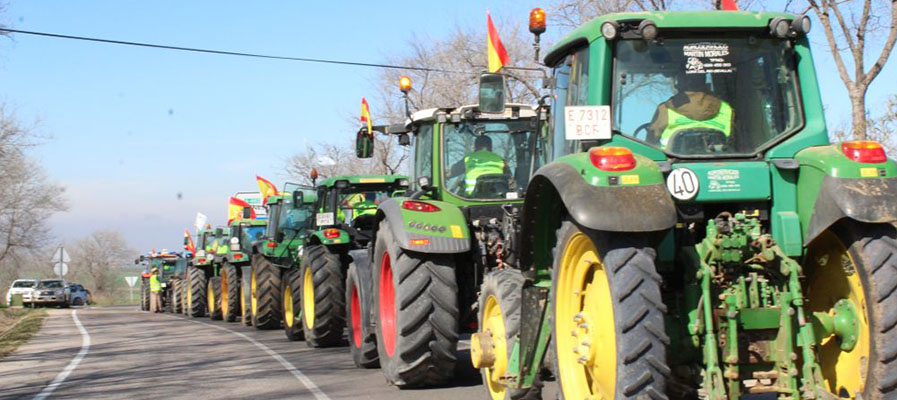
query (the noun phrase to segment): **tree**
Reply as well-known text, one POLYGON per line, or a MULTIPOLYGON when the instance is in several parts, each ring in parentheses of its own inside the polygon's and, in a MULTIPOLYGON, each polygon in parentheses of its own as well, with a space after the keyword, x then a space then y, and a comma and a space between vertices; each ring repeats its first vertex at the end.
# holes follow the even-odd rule
POLYGON ((321 178, 325 179, 329 177, 344 175, 393 174, 398 172, 408 155, 395 143, 376 137, 375 150, 373 158, 365 160, 356 158, 354 150, 354 135, 352 141, 333 143, 320 143, 306 146, 305 150, 288 158, 285 167, 287 173, 291 179, 303 184, 311 184, 310 171, 315 168, 321 178))
POLYGON ((105 295, 114 283, 116 268, 126 265, 132 260, 136 251, 131 249, 119 231, 100 230, 93 233, 87 237, 77 241, 70 249, 72 261, 70 270, 75 277, 91 286, 96 294, 105 295))
POLYGON ((897 1, 849 0, 807 0, 807 9, 812 10, 820 21, 840 77, 846 88, 852 104, 852 131, 854 137, 861 140, 869 137, 868 120, 866 104, 866 95, 871 84, 881 71, 888 59, 897 39, 897 1), (881 45, 881 49, 874 63, 867 70, 866 57, 869 52, 867 39, 873 38, 887 26, 888 34, 881 45), (887 25, 882 23, 887 20, 887 25))

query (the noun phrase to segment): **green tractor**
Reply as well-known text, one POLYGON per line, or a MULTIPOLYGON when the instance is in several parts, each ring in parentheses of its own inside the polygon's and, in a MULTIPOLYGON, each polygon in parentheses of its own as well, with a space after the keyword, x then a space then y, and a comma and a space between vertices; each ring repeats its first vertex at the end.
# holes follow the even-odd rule
MULTIPOLYGON (((520 207, 531 175, 542 162, 537 156, 547 116, 540 108, 522 104, 507 104, 503 101, 505 85, 501 76, 487 74, 482 77, 480 101, 478 105, 421 110, 411 114, 408 124, 378 127, 374 130, 386 134, 395 134, 400 145, 413 143, 410 163, 415 185, 410 193, 383 201, 379 204, 370 240, 373 245, 350 254, 353 260, 347 272, 346 297, 350 348, 357 367, 372 367, 379 363, 389 383, 403 388, 442 384, 452 379, 456 366, 459 335, 474 332, 477 322, 477 294, 487 271, 505 267, 512 257, 497 239, 503 222, 520 207)), ((357 133, 356 152, 360 158, 371 157, 374 134, 363 128, 357 133)))
POLYGON ((142 311, 149 311, 150 307, 150 287, 149 280, 152 269, 157 268, 159 271, 159 279, 162 286, 161 296, 162 300, 163 310, 167 309, 174 313, 179 312, 179 302, 177 289, 179 288, 179 282, 183 279, 186 268, 186 261, 181 254, 164 251, 157 253, 153 249, 148 256, 141 255, 138 259, 135 260, 135 265, 144 265, 145 269, 141 275, 141 286, 140 291, 141 299, 140 303, 142 311))
MULTIPOLYGON (((244 324, 249 325, 252 320, 247 312, 246 294, 244 288, 242 274, 244 267, 249 268, 251 262, 252 244, 256 241, 260 240, 266 229, 267 220, 259 219, 242 218, 231 221, 229 227, 216 229, 216 235, 212 247, 216 249, 211 267, 207 269, 207 277, 206 302, 210 318, 214 320, 224 320, 228 322, 235 322, 239 317, 244 324)), ((248 217, 248 208, 243 216, 248 217)))
POLYGON ((314 206, 317 196, 311 187, 287 183, 281 195, 267 197, 266 205, 268 209, 268 221, 266 229, 261 239, 252 243, 251 265, 243 268, 244 283, 248 289, 243 292, 249 297, 245 300, 250 309, 251 323, 257 329, 279 329, 282 325, 289 340, 303 340, 303 331, 296 316, 302 309, 298 305, 300 284, 289 277, 291 271, 298 270, 302 247, 305 242, 308 229, 313 225, 314 206))
POLYGON ((207 309, 207 290, 208 280, 206 271, 212 269, 215 249, 214 244, 216 234, 216 230, 210 228, 210 225, 196 232, 196 253, 188 262, 186 277, 186 284, 182 284, 184 307, 182 307, 184 314, 196 318, 205 316, 207 309))
POLYGON ((305 342, 312 347, 323 347, 344 344, 343 331, 346 326, 346 308, 345 285, 346 274, 350 262, 349 251, 366 248, 377 221, 377 205, 398 193, 403 193, 408 187, 408 177, 395 175, 373 175, 369 176, 344 176, 330 177, 316 186, 317 198, 315 224, 304 244, 300 269, 291 273, 290 282, 301 283, 300 303, 305 342))
MULTIPOLYGON (((830 143, 808 36, 809 18, 785 13, 709 11, 606 14, 572 31, 553 47, 543 61, 551 70, 551 112, 544 150, 546 162, 529 181, 520 215, 504 224, 508 268, 493 269, 484 281, 479 301, 479 327, 471 342, 472 360, 481 370, 492 399, 514 398, 534 387, 545 368, 553 368, 563 398, 656 399, 674 398, 734 399, 756 395, 788 399, 891 399, 897 396, 897 276, 897 168, 878 143, 865 141, 830 143)), ((545 29, 531 24, 534 34, 545 29)))

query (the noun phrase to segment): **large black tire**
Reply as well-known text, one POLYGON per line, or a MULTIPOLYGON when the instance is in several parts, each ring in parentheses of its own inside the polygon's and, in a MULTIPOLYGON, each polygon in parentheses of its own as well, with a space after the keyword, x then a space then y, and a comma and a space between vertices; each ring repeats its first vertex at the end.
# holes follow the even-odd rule
POLYGON ((141 310, 145 311, 149 311, 150 307, 150 293, 149 283, 147 278, 141 278, 141 283, 140 292, 141 310))
POLYGON ((302 326, 304 330, 306 343, 310 347, 327 347, 345 344, 343 337, 343 333, 346 323, 345 319, 344 272, 343 262, 347 257, 334 251, 332 247, 321 245, 306 246, 305 255, 301 261, 302 293, 301 301, 302 307, 302 326))
POLYGON ((204 271, 194 266, 188 266, 188 284, 186 289, 187 293, 188 313, 189 316, 195 318, 204 317, 206 310, 206 290, 207 280, 204 271))
MULTIPOLYGON (((514 269, 504 269, 490 272, 485 276, 482 284, 478 301, 478 334, 491 336, 501 332, 491 332, 492 324, 497 322, 503 331, 503 337, 493 339, 493 343, 503 343, 504 354, 495 354, 495 358, 504 357, 503 363, 494 363, 492 368, 480 368, 484 385, 493 399, 500 398, 508 400, 533 399, 541 399, 541 382, 537 381, 532 387, 525 389, 518 389, 508 388, 503 379, 507 369, 498 371, 494 368, 500 365, 507 366, 512 355, 514 346, 518 338, 520 327, 520 320, 522 301, 522 289, 525 279, 520 270, 514 269), (491 312, 499 313, 488 318, 498 318, 500 321, 486 321, 484 313, 487 309, 491 312)), ((494 351, 503 346, 493 346, 494 351)))
POLYGON ((660 292, 661 278, 654 266, 655 252, 643 235, 585 231, 567 220, 558 231, 552 273, 552 296, 553 356, 560 388, 559 399, 578 399, 590 396, 596 385, 590 383, 595 379, 586 372, 596 370, 580 363, 578 358, 589 358, 578 352, 595 348, 615 349, 616 366, 609 366, 617 378, 607 387, 599 388, 615 399, 666 399, 665 384, 671 372, 666 363, 666 348, 670 341, 664 330, 664 306, 660 292), (589 291, 595 290, 596 285, 607 289, 606 296, 597 296, 594 300, 611 311, 612 319, 602 315, 596 318, 580 312, 575 316, 567 315, 584 303, 589 291), (577 289, 571 289, 564 284, 567 280, 558 276, 570 273, 574 265, 581 269, 584 283, 577 289), (609 343, 597 333, 605 329, 613 331, 614 342, 609 343), (565 255, 577 261, 565 264, 565 255), (582 258, 572 257, 581 248, 582 258))
POLYGON ((281 312, 280 308, 281 296, 281 268, 276 266, 260 255, 253 256, 251 283, 252 324, 256 329, 263 330, 279 329, 281 325, 281 312))
POLYGON ((221 291, 219 296, 221 302, 222 318, 227 322, 235 322, 242 312, 241 308, 240 299, 241 294, 240 289, 241 280, 236 267, 230 264, 225 264, 221 270, 221 291))
POLYGON ((369 310, 371 306, 371 296, 370 290, 362 290, 355 263, 351 263, 346 274, 346 291, 345 296, 349 346, 355 365, 360 368, 376 368, 380 366, 377 348, 376 335, 370 327, 370 317, 369 310))
POLYGON ((222 320, 222 316, 221 299, 220 295, 221 291, 221 277, 212 277, 208 280, 207 291, 207 301, 206 303, 208 311, 208 315, 211 320, 222 320))
POLYGON ((838 397, 861 398, 865 400, 892 399, 897 398, 897 233, 894 226, 887 224, 868 224, 850 220, 843 220, 821 234, 808 248, 808 253, 804 263, 806 306, 809 312, 829 312, 835 303, 844 300, 852 304, 857 315, 855 326, 857 341, 852 350, 845 351, 840 348, 842 341, 837 336, 816 347, 825 387, 838 397))
POLYGON ((292 268, 283 271, 282 288, 282 303, 281 307, 283 311, 283 325, 286 337, 292 341, 298 341, 304 339, 304 331, 302 327, 301 310, 301 277, 299 268, 292 268))
POLYGON ((173 314, 177 314, 181 312, 180 298, 179 294, 181 294, 179 290, 181 281, 173 279, 174 280, 170 280, 171 287, 170 291, 171 299, 169 303, 170 305, 170 312, 173 314))
POLYGON ((181 301, 181 313, 186 316, 189 316, 189 306, 187 300, 187 295, 189 288, 189 282, 185 274, 185 279, 181 281, 179 289, 179 294, 181 301))
POLYGON ((240 293, 241 299, 241 321, 244 326, 252 326, 251 294, 251 290, 249 286, 249 281, 252 277, 248 276, 241 277, 240 293), (247 282, 242 282, 245 280, 247 282))
POLYGON ((445 384, 453 377, 457 358, 456 354, 459 331, 458 291, 455 274, 454 261, 451 255, 417 253, 400 249, 386 222, 382 220, 375 246, 374 270, 376 334, 381 368, 388 382, 401 388, 445 384))

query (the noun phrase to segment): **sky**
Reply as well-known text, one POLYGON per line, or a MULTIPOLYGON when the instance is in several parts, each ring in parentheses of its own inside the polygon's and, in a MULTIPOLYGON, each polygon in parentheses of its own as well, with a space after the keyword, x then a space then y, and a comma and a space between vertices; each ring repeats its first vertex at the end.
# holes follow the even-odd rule
MULTIPOLYGON (((348 142, 356 129, 345 117, 357 114, 361 97, 373 95, 377 69, 178 52, 19 35, 0 39, 0 101, 26 125, 38 121, 36 132, 49 138, 29 154, 41 162, 51 180, 64 186, 70 210, 54 215, 49 222, 58 241, 67 244, 100 229, 119 230, 135 250, 162 249, 180 250, 183 230, 191 226, 197 211, 206 214, 214 225, 225 223, 227 198, 237 191, 256 190, 255 174, 281 185, 287 177, 283 171, 285 159, 317 141, 348 142)), ((379 63, 391 55, 407 53, 409 39, 446 36, 458 25, 484 24, 488 7, 497 23, 525 23, 530 7, 548 5, 535 1, 378 1, 304 2, 168 1, 7 0, 0 24, 16 29, 223 50, 379 63)), ((849 119, 849 102, 819 28, 811 34, 830 129, 849 119)), ((897 78, 894 56, 866 97, 873 115, 881 109, 897 78)), ((378 105, 370 104, 375 120, 378 105)))

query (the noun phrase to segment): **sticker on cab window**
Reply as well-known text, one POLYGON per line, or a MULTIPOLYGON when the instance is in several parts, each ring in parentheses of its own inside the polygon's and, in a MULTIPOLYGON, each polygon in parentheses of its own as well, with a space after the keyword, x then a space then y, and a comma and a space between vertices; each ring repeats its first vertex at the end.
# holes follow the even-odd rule
POLYGON ((686 74, 721 73, 733 73, 732 63, 726 57, 730 55, 729 45, 725 43, 713 42, 700 42, 684 45, 683 48, 683 54, 686 59, 685 68, 686 74))

